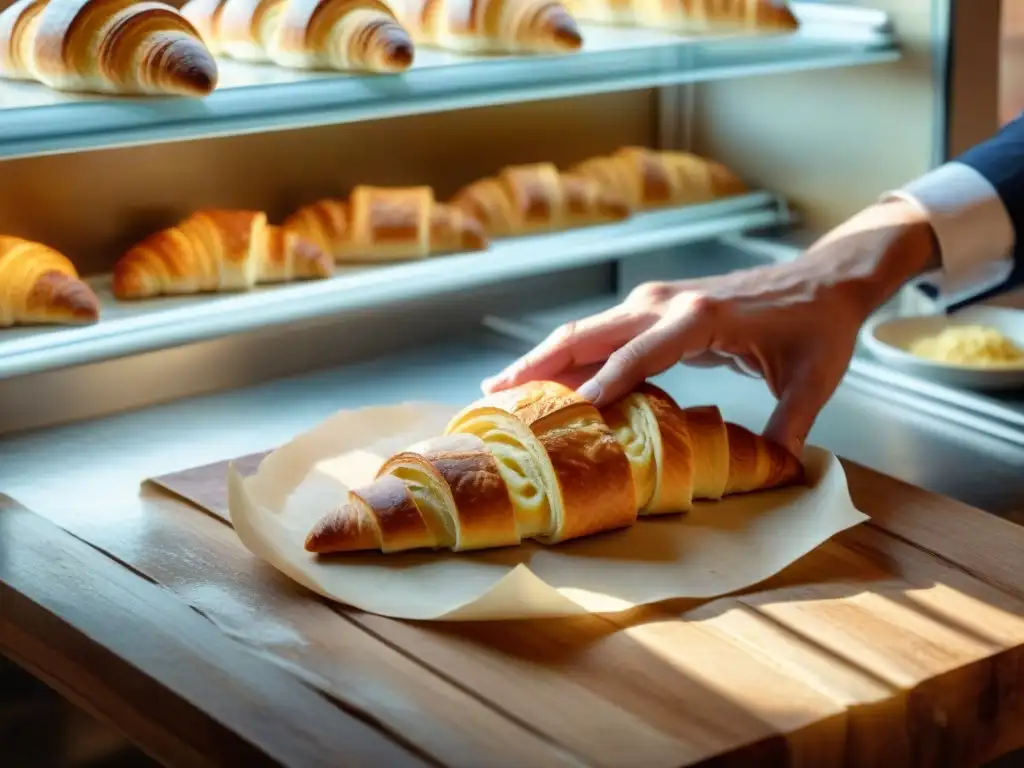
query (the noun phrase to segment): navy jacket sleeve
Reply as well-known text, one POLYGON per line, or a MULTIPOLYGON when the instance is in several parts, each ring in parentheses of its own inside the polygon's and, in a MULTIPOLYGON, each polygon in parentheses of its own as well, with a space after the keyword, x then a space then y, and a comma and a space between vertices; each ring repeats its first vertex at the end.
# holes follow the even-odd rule
POLYGON ((1016 237, 1013 253, 1014 265, 1007 281, 971 298, 970 304, 1024 284, 1024 114, 1008 124, 992 138, 972 148, 959 157, 955 161, 971 167, 989 181, 996 190, 1011 220, 1016 237))
POLYGON ((940 250, 941 269, 915 283, 919 290, 940 303, 949 311, 989 298, 1024 283, 1024 120, 1023 116, 1004 127, 999 133, 956 158, 913 180, 900 189, 887 193, 882 199, 903 199, 922 209, 932 224, 940 250))

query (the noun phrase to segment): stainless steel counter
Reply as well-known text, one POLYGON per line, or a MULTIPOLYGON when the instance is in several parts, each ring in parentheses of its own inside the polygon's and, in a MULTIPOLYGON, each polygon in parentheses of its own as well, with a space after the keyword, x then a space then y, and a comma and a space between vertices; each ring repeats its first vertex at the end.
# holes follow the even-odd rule
MULTIPOLYGON (((453 342, 229 392, 183 400, 134 412, 11 437, 0 442, 0 491, 58 520, 69 515, 98 515, 134 495, 145 477, 275 446, 340 409, 412 399, 430 399, 457 405, 477 397, 477 381, 508 363, 527 344, 484 331, 453 342)), ((888 402, 853 377, 827 406, 811 436, 812 442, 886 473, 1000 514, 1024 508, 1024 445, 896 402, 888 402)), ((725 371, 677 369, 661 376, 659 382, 683 404, 717 403, 729 419, 760 429, 774 403, 763 383, 725 371)))

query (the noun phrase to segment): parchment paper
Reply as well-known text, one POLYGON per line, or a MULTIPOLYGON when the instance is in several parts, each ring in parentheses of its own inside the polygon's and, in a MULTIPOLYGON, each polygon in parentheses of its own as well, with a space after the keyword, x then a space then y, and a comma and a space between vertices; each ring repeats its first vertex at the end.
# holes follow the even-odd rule
POLYGON ((868 519, 853 506, 841 465, 832 454, 810 447, 803 456, 809 487, 758 493, 698 504, 689 514, 640 519, 632 528, 548 547, 537 544, 467 553, 427 552, 385 555, 375 552, 317 558, 304 550, 303 540, 317 519, 346 500, 348 488, 368 482, 387 457, 419 440, 441 434, 454 409, 437 404, 412 403, 340 413, 266 456, 256 473, 244 479, 232 465, 228 473, 230 518, 240 538, 252 552, 298 582, 321 595, 372 613, 414 620, 493 620, 564 616, 589 612, 607 613, 672 598, 710 598, 746 588, 773 575, 837 533, 868 519))

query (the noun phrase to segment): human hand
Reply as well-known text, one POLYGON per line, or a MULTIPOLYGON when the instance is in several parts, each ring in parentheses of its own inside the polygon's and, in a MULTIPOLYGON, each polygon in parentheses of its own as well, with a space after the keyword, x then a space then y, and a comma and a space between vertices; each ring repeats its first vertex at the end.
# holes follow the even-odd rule
POLYGON ((678 362, 696 366, 727 365, 744 374, 763 377, 778 402, 764 434, 798 455, 817 415, 830 398, 850 363, 858 331, 867 316, 911 277, 926 269, 938 258, 933 232, 921 213, 907 203, 895 202, 869 207, 824 237, 797 261, 694 280, 649 283, 639 286, 620 304, 604 312, 563 326, 506 370, 482 384, 487 393, 535 380, 556 380, 573 387, 599 407, 620 398, 645 379, 662 372, 678 362))

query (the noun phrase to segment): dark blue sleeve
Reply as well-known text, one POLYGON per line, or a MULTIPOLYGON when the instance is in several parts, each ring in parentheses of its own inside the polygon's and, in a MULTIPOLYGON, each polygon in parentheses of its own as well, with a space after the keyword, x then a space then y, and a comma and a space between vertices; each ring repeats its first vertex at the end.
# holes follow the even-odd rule
POLYGON ((1016 236, 1013 271, 1007 280, 1003 283, 948 309, 952 311, 959 307, 987 299, 1024 284, 1024 114, 1009 123, 992 138, 968 150, 954 160, 975 169, 996 188, 1012 222, 1016 236))

